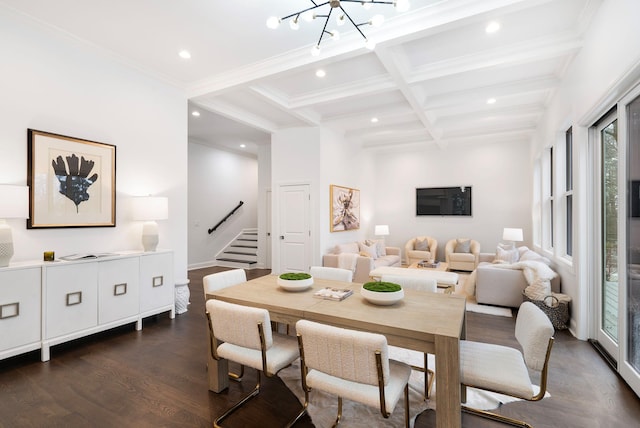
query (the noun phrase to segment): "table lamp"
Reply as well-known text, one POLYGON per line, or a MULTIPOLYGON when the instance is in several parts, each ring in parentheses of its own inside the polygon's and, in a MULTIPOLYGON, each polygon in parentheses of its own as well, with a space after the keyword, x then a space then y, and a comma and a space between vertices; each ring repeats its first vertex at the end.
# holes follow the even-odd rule
POLYGON ((15 218, 25 219, 29 217, 28 190, 28 186, 6 185, 2 184, 0 187, 0 201, 2 201, 0 205, 0 267, 5 267, 9 265, 10 260, 14 254, 12 231, 11 227, 6 223, 6 219, 17 219, 15 218))
POLYGON ((133 200, 133 216, 134 220, 140 220, 144 221, 142 232, 142 243, 145 252, 155 252, 159 241, 157 220, 164 220, 168 219, 168 198, 162 197, 144 196, 146 197, 135 197, 133 200))
POLYGON ((511 245, 515 248, 515 242, 519 242, 523 241, 523 230, 520 228, 504 228, 503 235, 502 239, 511 245))
POLYGON ((387 225, 375 225, 374 231, 374 235, 377 236, 383 236, 382 240, 384 243, 384 236, 388 236, 389 234, 389 226, 387 225))

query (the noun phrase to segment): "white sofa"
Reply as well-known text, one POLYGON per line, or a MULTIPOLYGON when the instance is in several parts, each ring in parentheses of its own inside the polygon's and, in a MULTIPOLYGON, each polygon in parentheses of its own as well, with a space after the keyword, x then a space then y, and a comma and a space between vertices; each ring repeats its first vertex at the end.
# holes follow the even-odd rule
POLYGON ((365 241, 361 242, 353 242, 336 245, 332 253, 323 255, 323 266, 332 267, 337 267, 350 269, 354 272, 353 277, 353 282, 363 283, 371 280, 369 275, 370 271, 378 267, 387 266, 401 266, 400 248, 383 246, 382 241, 377 241, 375 255, 371 249, 373 247, 365 244, 375 242, 373 241, 365 241))
MULTIPOLYGON (((503 266, 499 267, 495 264, 491 262, 494 256, 483 253, 480 259, 482 260, 477 267, 476 272, 475 296, 478 303, 509 307, 519 307, 523 300, 523 293, 525 288, 529 285, 526 280, 522 270, 518 269, 508 269, 503 266)), ((548 265, 550 261, 525 247, 520 247, 522 255, 527 252, 525 259, 541 261, 548 265)), ((556 293, 560 293, 560 278, 558 274, 551 282, 551 290, 556 293)))

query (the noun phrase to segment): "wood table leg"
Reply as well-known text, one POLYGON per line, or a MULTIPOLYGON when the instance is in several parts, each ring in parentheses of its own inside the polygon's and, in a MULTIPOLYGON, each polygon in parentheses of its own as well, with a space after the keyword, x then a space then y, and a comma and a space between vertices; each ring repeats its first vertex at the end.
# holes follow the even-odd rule
POLYGON ((208 361, 207 365, 209 385, 209 390, 218 393, 229 387, 228 366, 228 360, 224 359, 216 360, 208 352, 208 361))
POLYGON ((436 371, 436 401, 437 405, 436 416, 436 426, 439 428, 461 428, 460 368, 459 339, 455 337, 435 336, 436 371))

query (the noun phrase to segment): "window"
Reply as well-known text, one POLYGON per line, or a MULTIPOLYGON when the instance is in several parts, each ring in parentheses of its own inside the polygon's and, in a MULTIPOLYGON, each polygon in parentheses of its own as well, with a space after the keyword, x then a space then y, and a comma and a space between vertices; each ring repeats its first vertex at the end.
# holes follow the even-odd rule
POLYGON ((555 207, 554 200, 554 151, 552 146, 546 151, 543 168, 544 209, 542 229, 543 235, 543 248, 552 252, 554 240, 554 211, 555 207))
POLYGON ((565 208, 565 254, 570 257, 572 256, 573 226, 573 170, 572 166, 573 162, 572 141, 573 137, 571 127, 565 132, 565 194, 564 192, 565 208))

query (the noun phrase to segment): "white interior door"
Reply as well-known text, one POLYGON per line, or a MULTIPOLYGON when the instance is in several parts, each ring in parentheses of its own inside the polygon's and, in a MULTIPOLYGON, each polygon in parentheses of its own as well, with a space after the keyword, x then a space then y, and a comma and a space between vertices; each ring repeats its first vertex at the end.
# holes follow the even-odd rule
POLYGON ((278 229, 279 267, 279 272, 308 272, 311 261, 310 205, 310 185, 303 184, 301 185, 284 185, 279 187, 278 209, 279 219, 278 229))
POLYGON ((266 220, 265 259, 265 267, 271 270, 272 256, 271 258, 272 252, 272 211, 272 191, 267 189, 266 194, 266 220))

